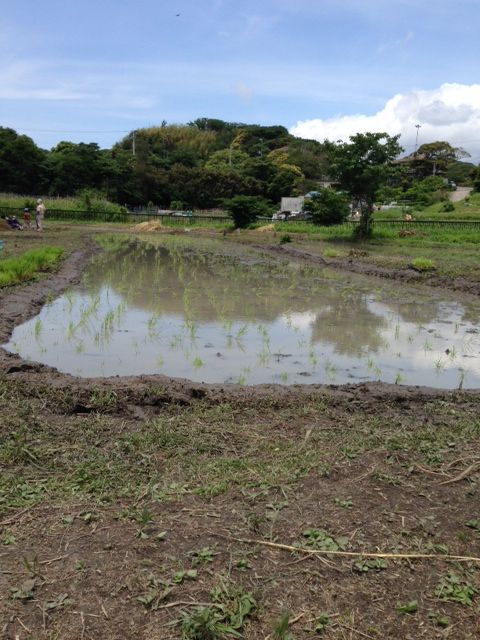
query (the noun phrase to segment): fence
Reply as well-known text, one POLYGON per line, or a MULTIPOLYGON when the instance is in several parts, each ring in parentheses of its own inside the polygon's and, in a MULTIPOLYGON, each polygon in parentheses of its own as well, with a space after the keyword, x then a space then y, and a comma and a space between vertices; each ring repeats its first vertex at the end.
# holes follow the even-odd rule
MULTIPOLYGON (((409 221, 401 220, 388 220, 374 219, 371 224, 375 227, 382 226, 401 229, 405 229, 442 228, 461 228, 480 229, 480 220, 413 220, 409 221)), ((347 220, 346 223, 351 226, 355 226, 359 224, 359 221, 347 220)))
MULTIPOLYGON (((144 211, 120 213, 93 211, 81 211, 48 209, 47 214, 47 220, 78 222, 102 222, 134 224, 147 221, 158 220, 167 226, 189 226, 193 224, 226 224, 232 222, 230 217, 216 214, 212 215, 198 214, 190 215, 174 215, 163 213, 144 211)), ((413 220, 409 221, 401 220, 387 220, 375 219, 372 223, 374 227, 383 226, 401 229, 446 228, 461 228, 480 229, 480 220, 413 220)), ((23 218, 23 210, 16 208, 0 207, 0 218, 16 215, 20 222, 23 218)), ((259 218, 258 222, 266 224, 272 222, 271 218, 259 218)), ((344 223, 352 227, 357 225, 358 221, 348 220, 344 223)), ((280 221, 286 223, 295 223, 295 219, 280 221)), ((301 221, 305 224, 313 224, 312 221, 301 221)))

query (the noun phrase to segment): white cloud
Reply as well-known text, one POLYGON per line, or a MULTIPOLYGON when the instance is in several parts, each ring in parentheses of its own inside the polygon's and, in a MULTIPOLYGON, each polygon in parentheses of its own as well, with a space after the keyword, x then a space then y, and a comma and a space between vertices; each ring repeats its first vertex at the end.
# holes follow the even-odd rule
POLYGON ((400 142, 407 154, 413 152, 418 132, 418 145, 443 139, 454 146, 462 146, 474 157, 480 156, 480 84, 466 85, 447 83, 434 90, 414 90, 406 94, 399 94, 388 100, 383 109, 372 116, 357 114, 344 116, 340 115, 331 118, 300 121, 289 130, 293 135, 322 141, 326 139, 333 141, 341 140, 348 141, 349 136, 357 133, 376 132, 386 132, 391 135, 401 134, 400 142))
POLYGON ((246 100, 250 99, 252 97, 253 91, 251 87, 242 83, 239 83, 235 85, 234 90, 237 95, 246 100))

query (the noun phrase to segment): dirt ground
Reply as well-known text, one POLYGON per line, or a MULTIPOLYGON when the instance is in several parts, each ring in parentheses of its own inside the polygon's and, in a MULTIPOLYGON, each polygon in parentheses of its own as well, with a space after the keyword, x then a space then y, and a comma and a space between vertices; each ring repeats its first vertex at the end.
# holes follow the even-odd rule
MULTIPOLYGON (((158 376, 79 379, 0 350, 0 638, 114 639, 229 638, 285 640, 294 638, 463 639, 480 637, 480 429, 478 392, 366 383, 339 386, 207 385, 158 376)), ((87 233, 67 257, 58 272, 23 286, 0 290, 0 344, 8 340, 14 327, 37 313, 49 296, 56 296, 81 278, 82 267, 98 251, 87 233)), ((362 263, 353 256, 345 261, 327 259, 330 267, 408 282, 422 277, 413 270, 390 271, 362 263)), ((314 253, 272 242, 263 233, 261 250, 317 264, 327 260, 314 253)), ((479 296, 480 284, 463 279, 429 279, 428 284, 479 296)))

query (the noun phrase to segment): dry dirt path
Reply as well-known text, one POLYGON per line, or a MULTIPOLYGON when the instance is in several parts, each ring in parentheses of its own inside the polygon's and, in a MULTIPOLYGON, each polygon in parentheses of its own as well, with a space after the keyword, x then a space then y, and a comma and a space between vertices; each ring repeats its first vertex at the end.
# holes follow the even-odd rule
POLYGON ((456 190, 450 193, 450 201, 453 202, 458 202, 463 200, 467 197, 468 197, 473 188, 470 187, 457 187, 456 190))

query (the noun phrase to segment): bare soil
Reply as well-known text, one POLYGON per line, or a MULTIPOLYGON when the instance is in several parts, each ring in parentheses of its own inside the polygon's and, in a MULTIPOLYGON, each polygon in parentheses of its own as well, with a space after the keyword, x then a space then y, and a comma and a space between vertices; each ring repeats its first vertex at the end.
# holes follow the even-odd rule
MULTIPOLYGON (((227 627, 245 639, 288 638, 463 639, 480 637, 480 429, 478 392, 369 383, 338 386, 208 385, 157 376, 80 379, 0 351, 0 638, 121 639, 228 638, 227 627)), ((71 251, 58 272, 28 284, 0 292, 0 343, 6 342, 15 326, 36 314, 49 297, 58 295, 80 278, 83 266, 97 250, 87 234, 68 245, 71 251)), ((354 257, 340 261, 296 248, 267 244, 263 234, 261 250, 335 268, 406 282, 425 278, 412 269, 393 271, 375 267, 354 257)), ((429 278, 427 284, 479 296, 480 283, 454 278, 429 278)), ((56 243, 53 231, 50 238, 33 241, 56 243)))

